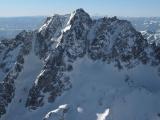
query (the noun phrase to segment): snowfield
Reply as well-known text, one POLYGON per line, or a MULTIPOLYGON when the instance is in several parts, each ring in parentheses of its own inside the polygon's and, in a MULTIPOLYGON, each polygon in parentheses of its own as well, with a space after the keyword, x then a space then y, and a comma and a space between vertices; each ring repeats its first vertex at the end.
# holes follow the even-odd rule
MULTIPOLYGON (((68 90, 53 103, 55 104, 49 104, 35 111, 26 111, 24 106, 18 101, 21 98, 25 98, 25 94, 19 89, 23 88, 23 84, 19 84, 18 92, 18 96, 16 96, 9 108, 9 111, 6 115, 3 120, 15 120, 19 119, 24 120, 40 120, 45 116, 44 120, 62 120, 59 118, 63 118, 66 120, 128 120, 154 120, 159 119, 158 114, 160 110, 160 101, 159 103, 160 95, 160 80, 158 76, 156 76, 156 71, 154 71, 152 67, 143 66, 139 66, 134 69, 130 70, 126 70, 120 71, 116 69, 113 65, 106 64, 100 61, 92 61, 85 57, 84 59, 81 59, 74 63, 74 71, 67 73, 71 75, 72 89, 68 90), (127 74, 129 77, 126 82, 126 78, 127 74)), ((33 73, 37 71, 37 70, 32 69, 28 72, 33 73)), ((25 74, 22 72, 21 76, 25 74)), ((25 85, 29 85, 26 82, 25 85)), ((32 61, 32 62, 34 66, 34 62, 32 61)))

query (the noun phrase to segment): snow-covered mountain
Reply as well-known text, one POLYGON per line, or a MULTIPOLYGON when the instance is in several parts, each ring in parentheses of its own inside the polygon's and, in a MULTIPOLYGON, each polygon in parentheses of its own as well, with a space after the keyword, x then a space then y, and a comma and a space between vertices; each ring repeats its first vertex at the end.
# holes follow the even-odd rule
POLYGON ((42 27, 35 31, 31 32, 23 31, 13 39, 8 39, 0 41, 0 119, 5 120, 160 120, 160 78, 159 74, 160 68, 160 47, 154 41, 151 45, 147 40, 143 38, 142 34, 134 29, 131 23, 125 20, 120 20, 115 17, 111 18, 102 18, 94 20, 82 9, 76 9, 73 13, 65 15, 55 15, 51 17, 48 17, 42 27))
POLYGON ((145 17, 123 17, 120 19, 125 19, 131 21, 132 25, 134 26, 136 30, 141 32, 142 34, 148 41, 149 42, 152 44, 153 42, 157 42, 155 43, 158 44, 160 43, 160 17, 147 17, 149 18, 145 17))
POLYGON ((145 31, 146 30, 152 32, 160 32, 160 17, 121 17, 121 19, 125 19, 131 21, 131 22, 136 29, 136 30, 141 31, 145 31))

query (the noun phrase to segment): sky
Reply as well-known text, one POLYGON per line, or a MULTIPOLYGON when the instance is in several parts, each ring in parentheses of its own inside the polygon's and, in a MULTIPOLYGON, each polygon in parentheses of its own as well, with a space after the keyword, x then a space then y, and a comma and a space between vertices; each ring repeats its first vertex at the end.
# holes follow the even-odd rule
POLYGON ((100 15, 113 16, 120 16, 139 17, 147 17, 160 16, 160 0, 0 0, 0 17, 4 17, 23 16, 51 16, 55 14, 64 14, 69 13, 73 11, 78 8, 83 8, 85 11, 94 16, 100 15))

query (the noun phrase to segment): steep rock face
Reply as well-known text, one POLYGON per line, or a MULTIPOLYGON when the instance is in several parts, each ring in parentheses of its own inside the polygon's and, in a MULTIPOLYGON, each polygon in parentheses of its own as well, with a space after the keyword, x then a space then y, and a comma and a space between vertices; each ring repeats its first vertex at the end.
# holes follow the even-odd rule
POLYGON ((37 55, 41 57, 39 58, 45 58, 50 51, 54 49, 55 49, 56 45, 59 43, 58 39, 61 35, 62 30, 65 28, 69 19, 69 15, 59 16, 61 15, 56 15, 52 17, 48 17, 43 26, 38 30, 37 35, 35 50, 37 55))
MULTIPOLYGON (((119 20, 115 17, 111 18, 103 18, 96 20, 92 20, 88 14, 82 9, 78 9, 71 14, 65 15, 56 15, 52 17, 47 18, 44 24, 40 29, 33 32, 26 32, 24 31, 18 35, 15 39, 11 40, 5 40, 1 41, 0 46, 0 56, 2 56, 0 59, 0 73, 1 77, 0 86, 0 116, 6 114, 7 118, 7 107, 12 101, 15 96, 16 82, 17 78, 22 71, 25 63, 24 57, 28 57, 29 53, 31 53, 38 57, 43 62, 41 71, 38 76, 31 81, 36 81, 30 86, 28 94, 23 105, 27 111, 37 111, 42 108, 48 104, 53 104, 60 95, 61 97, 63 93, 68 91, 72 89, 73 85, 71 79, 73 80, 72 72, 77 71, 77 61, 82 60, 88 59, 95 62, 100 61, 106 64, 113 64, 117 69, 122 71, 124 70, 133 68, 139 65, 144 65, 159 66, 160 62, 160 48, 155 43, 149 44, 147 40, 142 37, 141 33, 137 32, 132 26, 130 22, 123 20, 119 20)), ((128 85, 125 89, 128 90, 128 87, 132 87, 128 91, 132 90, 134 85, 132 80, 126 74, 125 81, 128 85)), ((61 107, 56 110, 56 111, 60 112, 61 116, 64 117, 63 115, 66 109, 61 109, 61 107)), ((55 111, 48 113, 48 115, 54 113, 55 115, 55 111)), ((99 100, 100 107, 103 101, 99 100)), ((27 117, 23 117, 23 119, 27 119, 27 117)), ((43 119, 48 119, 47 116, 43 119)), ((89 83, 89 80, 85 81, 89 83)), ((142 87, 144 85, 138 85, 142 87)))
POLYGON ((67 89, 71 87, 69 80, 69 76, 65 76, 65 72, 71 69, 72 69, 72 64, 71 66, 70 61, 71 63, 78 57, 83 57, 86 52, 87 45, 86 42, 87 41, 86 36, 89 26, 92 21, 87 13, 80 9, 79 9, 70 15, 70 18, 66 26, 67 27, 69 27, 69 30, 63 31, 62 29, 61 37, 59 38, 59 42, 56 48, 51 52, 50 53, 46 60, 45 64, 44 69, 40 75, 37 79, 37 81, 33 87, 30 91, 29 98, 28 98, 26 106, 28 106, 32 108, 35 108, 43 105, 44 103, 44 98, 46 95, 42 93, 49 93, 48 102, 53 102, 57 96, 61 95, 62 92, 67 89))
POLYGON ((129 67, 127 68, 134 66, 135 63, 132 62, 148 62, 147 61, 145 49, 147 47, 147 43, 146 40, 144 40, 140 33, 136 32, 135 30, 128 21, 123 20, 119 20, 115 18, 104 18, 99 20, 98 20, 96 24, 98 24, 97 28, 98 28, 96 32, 91 34, 96 34, 95 38, 92 38, 90 45, 90 50, 89 48, 91 58, 96 60, 97 59, 103 59, 104 61, 113 62, 115 61, 117 64, 119 68, 125 67, 129 67), (124 64, 126 65, 121 65, 120 63, 124 64))
POLYGON ((11 101, 14 96, 15 92, 15 85, 14 83, 18 76, 21 71, 22 71, 24 62, 24 56, 28 54, 29 54, 30 50, 32 46, 33 34, 30 32, 26 32, 24 31, 17 35, 15 39, 11 40, 7 40, 1 41, 0 46, 1 44, 1 70, 2 74, 6 74, 0 77, 3 79, 0 82, 0 116, 6 112, 6 110, 5 108, 11 101))
MULTIPOLYGON (((144 39, 140 33, 136 31, 128 21, 122 20, 118 20, 116 17, 112 18, 104 18, 97 20, 92 20, 87 13, 85 13, 82 9, 78 9, 73 13, 70 16, 67 23, 65 20, 61 23, 60 28, 62 28, 61 32, 57 38, 58 43, 52 43, 57 45, 53 48, 51 53, 50 51, 46 60, 44 68, 42 72, 38 77, 35 84, 31 90, 27 101, 26 106, 32 109, 36 109, 36 108, 44 105, 44 100, 47 96, 48 102, 53 102, 57 96, 60 96, 65 89, 71 88, 71 84, 69 81, 70 77, 66 75, 67 70, 74 69, 73 64, 76 59, 86 56, 93 60, 102 60, 108 63, 112 62, 118 69, 122 69, 125 67, 128 69, 133 67, 141 63, 146 65, 149 61, 150 53, 147 52, 148 46, 147 40, 144 39), (62 25, 65 26, 63 29, 62 25)), ((43 31, 43 28, 40 28, 40 33, 43 31)), ((52 40, 52 37, 49 37, 49 40, 52 40)), ((52 27, 48 26, 47 30, 52 27)), ((55 31, 59 30, 59 26, 55 31)), ((59 22, 55 25, 59 25, 59 22)), ((57 32, 60 33, 60 31, 57 32)))

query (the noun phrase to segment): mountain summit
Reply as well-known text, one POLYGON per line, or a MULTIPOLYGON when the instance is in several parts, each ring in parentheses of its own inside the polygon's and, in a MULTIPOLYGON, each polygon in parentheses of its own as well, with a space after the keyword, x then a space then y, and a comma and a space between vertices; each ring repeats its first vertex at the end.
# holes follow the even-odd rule
POLYGON ((160 104, 159 100, 160 86, 159 68, 160 62, 160 47, 155 44, 156 43, 151 44, 138 32, 132 27, 131 23, 125 20, 120 20, 115 17, 111 18, 106 17, 95 20, 90 17, 83 9, 78 9, 71 14, 63 15, 56 15, 47 18, 44 24, 38 30, 29 32, 23 31, 13 39, 7 39, 0 41, 0 119, 5 120, 76 120, 136 120, 158 120, 160 112, 160 104))

